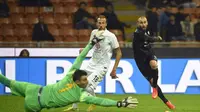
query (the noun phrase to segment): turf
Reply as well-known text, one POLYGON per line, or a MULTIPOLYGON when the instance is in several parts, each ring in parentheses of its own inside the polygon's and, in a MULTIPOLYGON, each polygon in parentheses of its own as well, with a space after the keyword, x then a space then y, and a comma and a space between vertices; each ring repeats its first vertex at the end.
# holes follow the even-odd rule
MULTIPOLYGON (((132 96, 138 98, 139 102, 139 104, 137 108, 133 109, 129 109, 112 107, 101 107, 97 106, 97 108, 92 112, 163 112, 167 111, 172 112, 200 112, 200 95, 193 95, 173 94, 167 94, 166 97, 177 106, 175 111, 170 111, 162 102, 159 98, 155 100, 152 99, 150 95, 136 95, 130 94, 122 95, 104 94, 106 95, 96 95, 100 97, 115 99, 116 100, 124 99, 123 98, 131 95, 132 96)), ((5 96, 0 96, 0 112, 24 112, 23 108, 24 102, 22 97, 13 96, 9 95, 3 95, 5 96)), ((65 110, 68 107, 65 107, 63 108, 51 109, 47 110, 45 109, 41 111, 43 112, 62 112, 64 108, 65 110)), ((79 104, 80 110, 79 112, 86 112, 86 110, 89 105, 85 104, 79 104)))

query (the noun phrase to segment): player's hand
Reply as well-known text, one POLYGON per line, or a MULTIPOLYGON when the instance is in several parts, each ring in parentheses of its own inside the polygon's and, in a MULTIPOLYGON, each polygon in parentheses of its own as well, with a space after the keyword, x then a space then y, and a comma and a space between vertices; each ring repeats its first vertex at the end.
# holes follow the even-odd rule
POLYGON ((93 36, 95 37, 91 40, 91 44, 94 45, 102 40, 102 39, 97 38, 99 37, 93 36))
POLYGON ((114 79, 118 78, 116 74, 116 70, 112 70, 112 72, 110 74, 111 78, 114 79))
POLYGON ((83 48, 80 48, 79 53, 80 54, 83 50, 83 48))
POLYGON ((130 96, 126 98, 121 101, 118 101, 117 103, 117 107, 120 107, 118 108, 122 107, 131 108, 135 108, 139 102, 138 101, 136 98, 133 98, 130 96))

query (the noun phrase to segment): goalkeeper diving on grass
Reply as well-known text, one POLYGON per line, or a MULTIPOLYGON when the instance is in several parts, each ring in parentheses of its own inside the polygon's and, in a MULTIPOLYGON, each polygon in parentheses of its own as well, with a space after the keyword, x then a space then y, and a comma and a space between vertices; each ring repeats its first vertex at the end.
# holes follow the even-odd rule
POLYGON ((102 40, 97 38, 99 37, 94 37, 87 45, 81 53, 76 59, 74 63, 65 77, 61 80, 58 83, 45 86, 42 87, 42 86, 25 82, 21 82, 7 79, 4 75, 0 74, 0 82, 11 89, 12 94, 19 96, 25 97, 25 102, 24 109, 25 107, 25 112, 39 112, 44 108, 54 108, 63 107, 73 103, 80 102, 86 103, 89 104, 93 104, 106 107, 115 107, 113 106, 120 107, 134 108, 137 106, 138 102, 136 98, 128 97, 124 99, 121 101, 117 101, 109 99, 96 97, 93 96, 89 93, 84 90, 88 84, 87 75, 87 74, 84 70, 80 70, 80 67, 87 54, 94 45, 100 41, 102 40))

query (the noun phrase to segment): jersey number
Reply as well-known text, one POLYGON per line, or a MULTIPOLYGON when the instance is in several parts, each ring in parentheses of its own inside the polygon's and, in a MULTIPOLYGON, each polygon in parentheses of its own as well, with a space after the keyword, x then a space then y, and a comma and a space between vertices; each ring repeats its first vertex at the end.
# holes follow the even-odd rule
POLYGON ((96 74, 93 80, 95 82, 97 82, 99 80, 99 76, 98 78, 96 74))

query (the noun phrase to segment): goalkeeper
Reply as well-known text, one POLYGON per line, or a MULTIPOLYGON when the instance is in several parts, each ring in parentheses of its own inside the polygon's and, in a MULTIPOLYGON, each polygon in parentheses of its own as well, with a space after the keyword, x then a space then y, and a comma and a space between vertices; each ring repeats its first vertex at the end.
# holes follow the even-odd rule
POLYGON ((11 89, 12 94, 25 97, 25 112, 39 112, 44 108, 56 108, 66 106, 73 103, 80 102, 108 107, 116 106, 117 107, 125 107, 132 108, 136 107, 138 103, 137 99, 130 97, 128 97, 121 101, 116 101, 109 99, 94 97, 82 89, 87 86, 88 82, 87 77, 87 73, 84 71, 79 69, 84 59, 89 51, 94 45, 100 41, 101 40, 97 38, 93 38, 89 44, 88 42, 88 44, 77 58, 67 74, 62 80, 55 84, 49 85, 42 87, 42 86, 29 83, 25 82, 21 82, 7 79, 4 75, 0 75, 0 82, 11 89))

